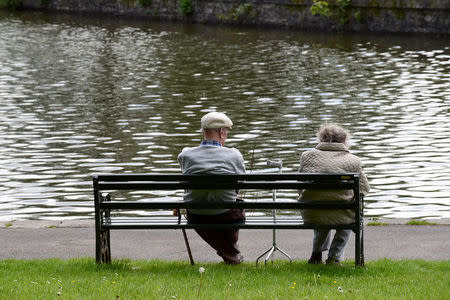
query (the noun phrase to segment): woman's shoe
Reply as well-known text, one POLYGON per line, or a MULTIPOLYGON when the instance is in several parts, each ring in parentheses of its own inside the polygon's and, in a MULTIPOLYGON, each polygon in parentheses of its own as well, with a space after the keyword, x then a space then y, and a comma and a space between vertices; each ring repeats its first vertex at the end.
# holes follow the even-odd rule
POLYGON ((334 265, 343 266, 343 264, 339 261, 341 260, 333 258, 329 258, 326 260, 326 264, 329 265, 334 265))

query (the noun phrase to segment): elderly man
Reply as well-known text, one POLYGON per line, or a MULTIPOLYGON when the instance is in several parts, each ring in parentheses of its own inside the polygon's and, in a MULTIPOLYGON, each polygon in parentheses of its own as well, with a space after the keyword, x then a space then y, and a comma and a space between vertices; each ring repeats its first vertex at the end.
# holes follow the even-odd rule
MULTIPOLYGON (((184 174, 240 174, 245 173, 245 169, 243 157, 237 149, 224 147, 229 131, 234 123, 223 113, 212 112, 202 116, 201 123, 204 139, 198 147, 188 148, 184 148, 178 157, 178 161, 184 174)), ((238 264, 244 260, 237 246, 239 229, 234 230, 195 230, 210 246, 216 250, 218 255, 228 264, 238 264)), ((186 215, 189 223, 227 223, 241 222, 245 220, 245 214, 243 210, 237 209, 189 209, 186 215)), ((187 190, 184 196, 185 201, 202 201, 209 202, 236 201, 237 197, 237 190, 187 190)))

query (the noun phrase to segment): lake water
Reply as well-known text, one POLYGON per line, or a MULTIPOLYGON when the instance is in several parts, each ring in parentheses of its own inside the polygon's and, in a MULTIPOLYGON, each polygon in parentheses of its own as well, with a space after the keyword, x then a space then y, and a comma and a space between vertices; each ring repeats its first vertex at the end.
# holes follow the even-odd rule
MULTIPOLYGON (((55 220, 93 218, 92 173, 120 173, 179 172, 176 156, 186 146, 196 146, 201 140, 199 119, 206 113, 214 110, 226 112, 235 123, 226 146, 239 148, 245 158, 247 169, 252 172, 278 172, 265 166, 268 159, 283 159, 284 172, 297 172, 300 154, 316 145, 315 131, 325 122, 339 123, 352 132, 352 152, 361 157, 372 188, 366 199, 366 215, 370 217, 409 218, 450 218, 450 41, 449 37, 357 34, 326 34, 264 29, 155 23, 127 19, 44 14, 38 12, 0 13, 0 220, 35 219, 55 220)), ((295 199, 296 192, 280 192, 279 198, 295 199)), ((142 199, 153 195, 133 193, 130 197, 142 199)))

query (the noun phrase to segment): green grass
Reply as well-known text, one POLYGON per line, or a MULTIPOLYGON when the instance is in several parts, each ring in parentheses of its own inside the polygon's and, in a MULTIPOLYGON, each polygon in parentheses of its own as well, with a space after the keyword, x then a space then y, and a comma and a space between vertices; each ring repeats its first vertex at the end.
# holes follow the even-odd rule
POLYGON ((426 220, 412 220, 408 222, 407 221, 406 225, 438 225, 438 223, 432 222, 430 222, 426 220))
POLYGON ((450 299, 450 261, 431 261, 411 260, 393 261, 387 259, 369 262, 365 268, 354 268, 353 262, 345 262, 344 266, 309 265, 304 261, 296 261, 292 264, 282 261, 275 261, 274 266, 270 264, 256 268, 253 263, 247 263, 237 266, 229 266, 222 263, 208 263, 191 266, 188 262, 144 261, 118 260, 109 265, 96 265, 93 259, 60 260, 56 259, 42 260, 0 260, 0 299, 272 299, 338 299, 342 298, 355 299, 450 299), (200 265, 206 269, 202 277, 199 297, 200 274, 199 269, 200 265))

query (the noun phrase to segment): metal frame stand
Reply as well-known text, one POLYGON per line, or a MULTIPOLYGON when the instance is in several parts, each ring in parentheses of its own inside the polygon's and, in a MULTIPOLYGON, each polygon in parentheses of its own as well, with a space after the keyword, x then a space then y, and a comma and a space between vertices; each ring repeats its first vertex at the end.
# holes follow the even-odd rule
MULTIPOLYGON (((277 230, 273 229, 273 243, 271 248, 270 248, 262 254, 256 259, 256 266, 258 266, 258 262, 260 258, 267 254, 267 255, 264 261, 266 265, 269 258, 272 258, 272 265, 273 263, 273 259, 275 250, 280 252, 289 259, 290 263, 292 263, 292 258, 284 251, 277 246, 276 241, 276 231, 277 230)), ((279 172, 281 175, 282 171, 282 159, 276 162, 268 160, 267 163, 268 166, 275 166, 279 168, 279 172)), ((276 210, 274 209, 272 210, 273 222, 276 223, 276 210)), ((275 203, 276 199, 276 190, 273 190, 273 200, 275 203)))

